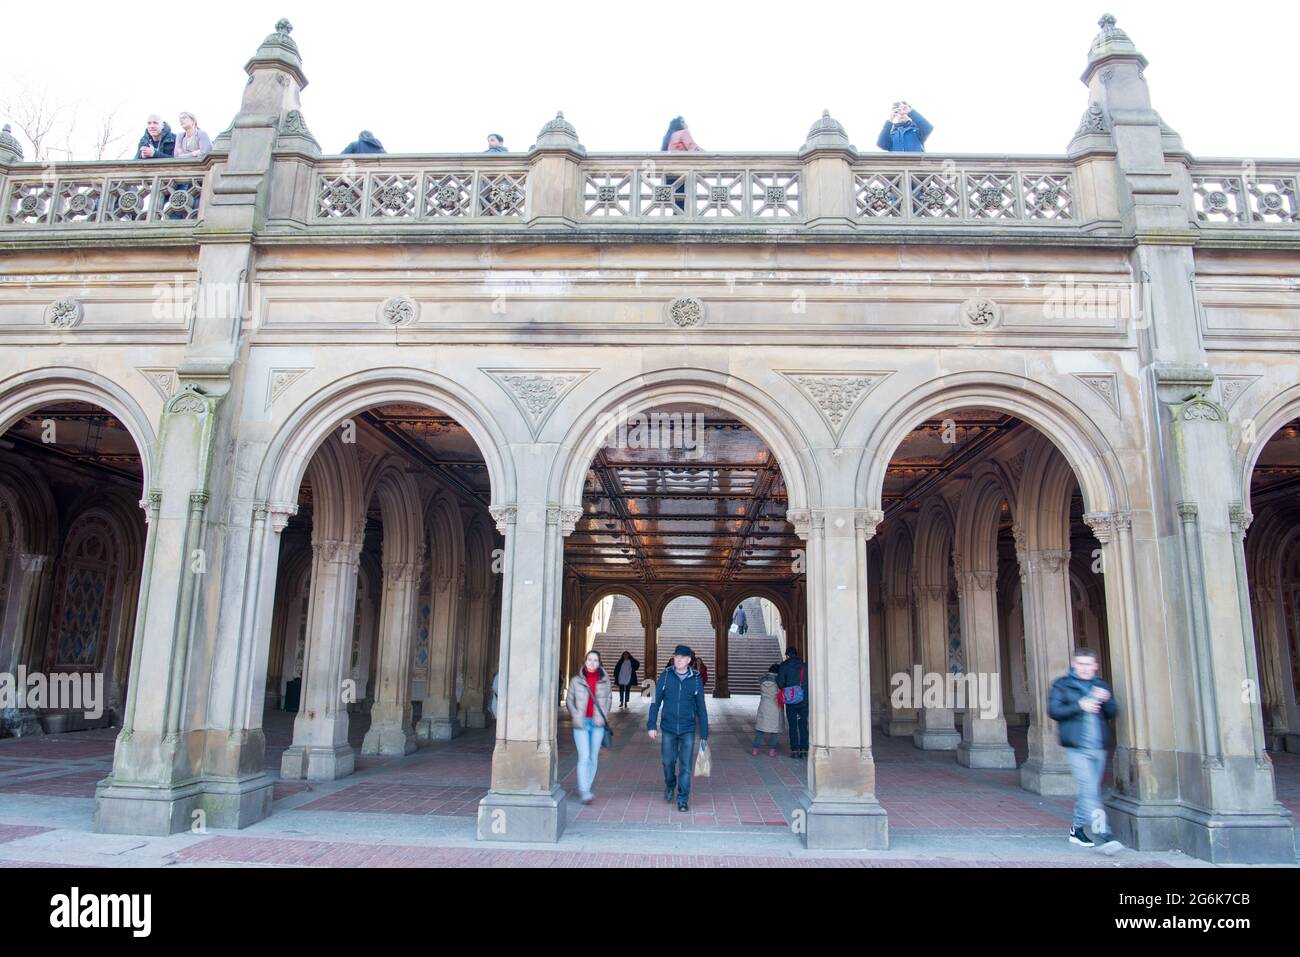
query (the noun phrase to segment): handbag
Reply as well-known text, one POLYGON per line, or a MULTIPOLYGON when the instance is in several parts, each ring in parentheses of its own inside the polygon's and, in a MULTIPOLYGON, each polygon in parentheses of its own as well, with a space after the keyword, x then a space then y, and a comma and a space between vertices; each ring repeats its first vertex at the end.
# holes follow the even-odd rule
MULTIPOLYGON (((600 715, 604 724, 605 733, 602 737, 602 748, 612 748, 613 730, 611 726, 607 715, 597 699, 596 695, 592 694, 592 701, 595 709, 600 715)), ((590 689, 588 689, 590 695, 590 689)))

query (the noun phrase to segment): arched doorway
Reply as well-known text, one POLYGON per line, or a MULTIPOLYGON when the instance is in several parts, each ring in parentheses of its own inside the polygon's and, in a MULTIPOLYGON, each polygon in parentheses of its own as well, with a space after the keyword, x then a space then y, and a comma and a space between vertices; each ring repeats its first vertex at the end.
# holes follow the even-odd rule
POLYGON ((415 751, 419 739, 446 740, 489 721, 500 604, 498 544, 488 511, 492 493, 488 465, 472 436, 454 417, 424 402, 389 402, 352 410, 328 429, 301 465, 296 511, 284 519, 278 565, 290 578, 276 591, 266 688, 267 701, 287 696, 278 690, 296 681, 297 707, 289 742, 267 741, 273 759, 277 742, 285 748, 279 763, 282 777, 327 780, 345 776, 355 768, 356 753, 397 756, 415 751))
POLYGON ((110 410, 96 392, 80 383, 42 383, 31 390, 47 394, 15 402, 0 443, 0 667, 7 684, 0 706, 0 736, 25 736, 123 726, 132 678, 132 655, 147 530, 144 487, 149 464, 127 422, 128 413, 110 410))

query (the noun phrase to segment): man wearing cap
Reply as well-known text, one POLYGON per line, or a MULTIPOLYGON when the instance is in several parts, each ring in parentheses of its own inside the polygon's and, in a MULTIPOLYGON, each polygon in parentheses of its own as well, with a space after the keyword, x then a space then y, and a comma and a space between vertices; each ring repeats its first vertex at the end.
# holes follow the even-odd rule
POLYGON ((704 686, 699 673, 691 667, 693 652, 688 646, 678 645, 674 652, 671 667, 665 669, 656 683, 654 700, 649 711, 648 730, 651 739, 661 738, 661 751, 665 780, 665 801, 671 802, 676 791, 678 811, 689 810, 689 796, 695 753, 696 724, 698 719, 701 748, 707 747, 708 725, 704 686))

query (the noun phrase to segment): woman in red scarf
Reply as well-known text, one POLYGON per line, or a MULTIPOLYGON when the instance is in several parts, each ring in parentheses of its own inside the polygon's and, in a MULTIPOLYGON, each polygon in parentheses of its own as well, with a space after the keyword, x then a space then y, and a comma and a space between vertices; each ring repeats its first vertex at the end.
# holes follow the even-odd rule
POLYGON ((577 780, 580 800, 586 805, 593 800, 592 788, 605 729, 608 710, 612 703, 612 687, 610 679, 602 667, 600 655, 594 650, 587 654, 583 669, 569 681, 567 706, 572 720, 575 745, 578 753, 577 780))

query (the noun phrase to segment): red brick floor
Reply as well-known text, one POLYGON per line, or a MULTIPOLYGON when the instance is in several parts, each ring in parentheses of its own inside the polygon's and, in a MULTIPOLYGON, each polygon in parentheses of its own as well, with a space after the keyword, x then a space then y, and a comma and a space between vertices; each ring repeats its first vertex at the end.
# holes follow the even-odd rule
POLYGON ((52 830, 51 828, 35 826, 7 825, 0 824, 0 844, 29 837, 52 830))

